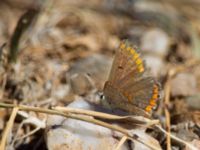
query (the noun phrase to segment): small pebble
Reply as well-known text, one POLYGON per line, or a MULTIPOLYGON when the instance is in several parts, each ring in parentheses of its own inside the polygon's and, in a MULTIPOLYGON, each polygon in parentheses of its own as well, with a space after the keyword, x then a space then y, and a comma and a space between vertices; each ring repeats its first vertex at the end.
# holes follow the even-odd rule
MULTIPOLYGON (((66 118, 60 116, 50 115, 47 120, 47 125, 49 130, 46 131, 46 136, 47 148, 50 150, 64 149, 68 149, 89 150, 87 149, 95 150, 110 149, 114 149, 120 141, 112 136, 113 132, 109 129, 101 126, 86 122, 83 121, 66 118)), ((92 110, 92 106, 90 106, 90 104, 83 100, 76 100, 67 107, 74 108, 79 108, 92 110)), ((121 146, 121 150, 128 150, 127 146, 128 145, 124 144, 121 146)))
POLYGON ((174 77, 171 81, 171 92, 172 96, 189 96, 193 95, 197 92, 197 88, 196 79, 194 75, 190 73, 180 73, 174 77))
MULTIPOLYGON (((76 74, 86 74, 94 81, 95 87, 99 88, 97 89, 102 89, 106 80, 107 80, 110 71, 112 60, 111 62, 111 58, 108 57, 103 55, 97 54, 78 60, 74 65, 73 64, 66 76, 67 76, 68 79, 71 75, 76 74)), ((81 77, 77 77, 80 78, 84 78, 83 76, 81 77)), ((86 82, 88 81, 83 81, 86 82)))
POLYGON ((141 44, 140 48, 144 51, 147 52, 151 52, 157 54, 157 55, 166 56, 167 52, 168 54, 169 38, 168 36, 163 30, 156 28, 152 29, 151 29, 145 32, 141 39, 141 44))
POLYGON ((159 57, 152 55, 145 55, 144 58, 147 68, 150 68, 150 73, 151 71, 152 76, 157 77, 159 77, 159 75, 164 74, 166 70, 165 67, 165 65, 162 59, 159 57))

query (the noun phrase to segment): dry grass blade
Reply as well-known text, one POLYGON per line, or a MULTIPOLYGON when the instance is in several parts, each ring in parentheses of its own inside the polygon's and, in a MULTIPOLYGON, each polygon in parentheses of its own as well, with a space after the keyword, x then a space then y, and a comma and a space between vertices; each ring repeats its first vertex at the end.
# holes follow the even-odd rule
POLYGON ((123 136, 118 144, 115 149, 116 150, 120 150, 121 146, 125 143, 128 138, 127 136, 123 136))
POLYGON ((25 118, 26 119, 22 121, 22 124, 21 122, 18 128, 11 144, 13 147, 14 143, 18 140, 21 140, 25 138, 30 136, 38 131, 38 130, 43 129, 46 127, 45 120, 40 120, 37 118, 33 116, 31 116, 27 113, 26 112, 18 111, 18 115, 19 115, 25 118), (26 124, 30 124, 34 126, 36 128, 34 129, 28 133, 26 135, 17 137, 18 133, 19 134, 21 128, 22 130, 23 125, 25 125, 26 124))
POLYGON ((86 115, 96 117, 101 119, 114 120, 114 121, 121 120, 132 122, 138 125, 142 125, 146 127, 148 127, 152 126, 156 124, 159 124, 159 120, 154 120, 146 118, 142 116, 132 116, 134 115, 126 116, 119 116, 105 113, 93 111, 80 109, 74 108, 69 108, 63 107, 57 106, 59 107, 55 107, 51 108, 53 109, 64 112, 65 113, 70 113, 86 115))
POLYGON ((176 72, 172 69, 170 70, 169 70, 167 79, 164 90, 165 94, 164 102, 165 104, 165 108, 164 112, 165 110, 166 123, 167 133, 168 131, 167 138, 167 150, 171 150, 171 137, 170 139, 171 132, 170 127, 171 129, 170 124, 171 124, 170 121, 171 123, 170 118, 170 113, 168 109, 168 108, 170 101, 170 94, 171 88, 170 86, 171 78, 174 74, 176 72))
POLYGON ((38 9, 30 9, 25 12, 20 18, 17 25, 15 30, 12 36, 10 43, 10 49, 9 58, 9 62, 14 62, 16 61, 20 42, 20 40, 25 31, 27 31, 36 20, 37 17, 40 11, 39 7, 38 9))
POLYGON ((14 123, 15 118, 19 109, 18 107, 14 107, 11 115, 4 131, 3 134, 1 141, 0 150, 4 150, 6 145, 6 143, 9 133, 11 130, 14 123))
POLYGON ((192 150, 198 150, 198 149, 189 143, 171 134, 170 134, 166 131, 160 126, 156 126, 158 125, 155 126, 162 132, 167 135, 171 138, 182 144, 183 144, 192 150))

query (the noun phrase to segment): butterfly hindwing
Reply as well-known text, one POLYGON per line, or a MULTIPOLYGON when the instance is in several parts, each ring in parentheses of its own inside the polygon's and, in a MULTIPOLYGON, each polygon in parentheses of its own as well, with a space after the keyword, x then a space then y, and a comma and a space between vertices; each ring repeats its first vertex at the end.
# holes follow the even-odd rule
POLYGON ((141 109, 136 105, 129 103, 128 103, 127 99, 122 93, 119 88, 115 87, 110 83, 112 82, 107 81, 104 87, 104 95, 106 96, 106 100, 110 108, 111 107, 115 109, 119 109, 130 112, 131 113, 137 115, 141 115, 147 117, 149 116, 147 112, 143 109, 141 109))

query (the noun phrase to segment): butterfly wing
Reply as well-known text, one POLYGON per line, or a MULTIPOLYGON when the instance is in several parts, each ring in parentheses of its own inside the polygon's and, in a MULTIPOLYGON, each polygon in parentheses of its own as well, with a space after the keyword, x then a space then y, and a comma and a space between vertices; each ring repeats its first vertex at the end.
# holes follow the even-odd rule
POLYGON ((131 103, 129 103, 128 104, 127 99, 118 88, 113 85, 108 81, 107 81, 104 87, 104 94, 106 98, 106 103, 104 103, 108 108, 110 107, 114 109, 120 109, 131 113, 135 115, 141 115, 147 117, 149 117, 149 115, 145 110, 141 109, 135 105, 131 103))
POLYGON ((140 55, 139 51, 128 43, 127 41, 123 41, 120 45, 118 50, 116 53, 109 78, 104 87, 104 94, 106 98, 107 101, 112 105, 114 105, 121 108, 121 109, 125 109, 130 112, 138 111, 137 109, 139 108, 143 110, 148 113, 152 110, 152 108, 156 106, 156 101, 158 100, 159 96, 159 86, 152 77, 145 76, 146 72, 145 64, 140 55), (135 110, 131 110, 132 107, 135 110))
POLYGON ((112 67, 109 78, 108 80, 114 83, 120 82, 122 80, 126 80, 130 78, 134 78, 134 76, 139 76, 144 73, 145 67, 144 63, 142 60, 138 51, 129 44, 128 41, 122 41, 117 52, 113 61, 112 67))

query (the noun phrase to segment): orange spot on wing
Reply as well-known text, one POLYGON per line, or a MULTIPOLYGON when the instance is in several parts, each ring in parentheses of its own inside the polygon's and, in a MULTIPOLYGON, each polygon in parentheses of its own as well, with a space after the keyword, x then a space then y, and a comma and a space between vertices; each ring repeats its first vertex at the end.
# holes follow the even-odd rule
POLYGON ((134 54, 134 52, 131 47, 127 47, 126 51, 127 50, 128 51, 132 54, 134 54))
POLYGON ((152 108, 150 105, 148 106, 144 109, 148 112, 149 112, 153 109, 152 108))
POLYGON ((152 99, 157 99, 158 98, 158 94, 157 93, 153 95, 152 99))
POLYGON ((130 103, 132 99, 132 98, 130 94, 127 92, 125 92, 123 93, 126 98, 127 98, 130 103))
POLYGON ((120 44, 120 49, 122 49, 122 50, 126 48, 126 45, 123 43, 120 44))
POLYGON ((142 63, 142 61, 139 57, 136 61, 137 66, 138 65, 142 63))
POLYGON ((144 70, 144 69, 143 65, 140 65, 139 68, 139 72, 143 72, 144 70))
POLYGON ((126 51, 131 55, 129 56, 133 58, 132 59, 135 63, 138 69, 138 72, 142 72, 140 73, 144 72, 145 68, 144 67, 143 61, 140 56, 140 55, 136 50, 136 49, 132 47, 128 44, 126 42, 122 42, 120 45, 120 49, 124 51, 126 51))
POLYGON ((136 52, 133 56, 133 60, 136 60, 139 56, 138 52, 137 54, 136 52))
POLYGON ((156 107, 156 101, 158 100, 158 96, 159 90, 158 85, 155 84, 153 90, 153 94, 151 99, 150 100, 149 105, 144 109, 148 112, 150 112, 155 105, 156 107))
POLYGON ((150 101, 150 105, 155 106, 156 105, 156 101, 152 100, 150 101))

